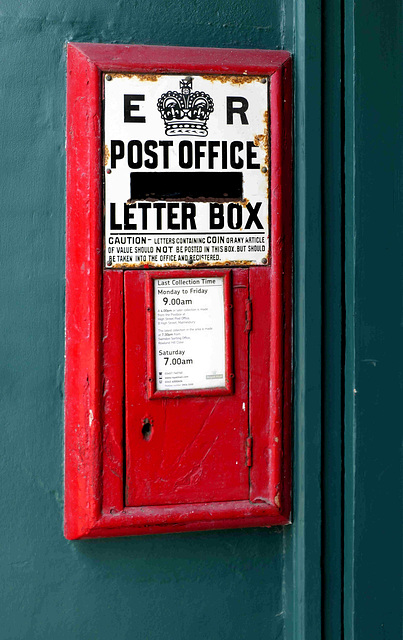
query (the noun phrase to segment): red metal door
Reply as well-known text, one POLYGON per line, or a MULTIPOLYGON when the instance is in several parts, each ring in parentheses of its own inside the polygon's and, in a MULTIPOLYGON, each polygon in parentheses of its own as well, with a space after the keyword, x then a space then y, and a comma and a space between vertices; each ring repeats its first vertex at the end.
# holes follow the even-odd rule
POLYGON ((249 499, 249 469, 246 463, 246 447, 249 434, 248 377, 249 342, 249 325, 244 321, 249 297, 249 275, 247 269, 233 269, 232 274, 232 324, 235 384, 231 395, 198 395, 174 397, 150 397, 148 390, 149 366, 146 345, 148 341, 146 313, 147 303, 147 272, 125 272, 125 377, 126 399, 126 504, 130 506, 220 502, 249 499))

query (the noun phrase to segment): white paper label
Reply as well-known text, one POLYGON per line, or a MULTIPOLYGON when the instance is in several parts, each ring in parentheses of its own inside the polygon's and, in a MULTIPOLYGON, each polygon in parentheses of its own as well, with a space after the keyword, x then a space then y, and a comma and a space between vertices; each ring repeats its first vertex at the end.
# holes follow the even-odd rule
POLYGON ((231 265, 264 265, 268 263, 269 249, 269 230, 268 81, 262 77, 117 74, 110 73, 104 83, 104 156, 105 268, 127 268, 231 265))
POLYGON ((155 279, 154 284, 156 382, 156 390, 171 390, 204 389, 225 387, 225 330, 223 278, 200 278, 155 279))

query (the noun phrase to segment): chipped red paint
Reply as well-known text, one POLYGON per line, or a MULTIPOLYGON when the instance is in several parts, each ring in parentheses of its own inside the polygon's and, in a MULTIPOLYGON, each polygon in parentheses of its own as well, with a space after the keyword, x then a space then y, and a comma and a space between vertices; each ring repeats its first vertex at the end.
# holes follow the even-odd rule
MULTIPOLYGON (((286 524, 290 518, 291 326, 291 61, 288 52, 85 44, 69 44, 68 49, 67 127, 66 351, 65 404, 65 534, 68 539, 180 531, 286 524), (271 264, 266 267, 232 269, 233 285, 241 272, 247 275, 253 312, 250 340, 249 418, 253 449, 248 497, 228 499, 207 503, 125 506, 124 414, 124 277, 121 271, 102 272, 102 187, 101 74, 107 72, 252 74, 270 76, 271 204, 271 264)), ((198 402, 217 402, 217 398, 198 398, 198 402)), ((243 309, 242 332, 245 336, 245 313, 243 309)), ((141 272, 130 272, 125 276, 138 277, 141 272)), ((192 398, 182 398, 180 402, 192 403, 192 398)))

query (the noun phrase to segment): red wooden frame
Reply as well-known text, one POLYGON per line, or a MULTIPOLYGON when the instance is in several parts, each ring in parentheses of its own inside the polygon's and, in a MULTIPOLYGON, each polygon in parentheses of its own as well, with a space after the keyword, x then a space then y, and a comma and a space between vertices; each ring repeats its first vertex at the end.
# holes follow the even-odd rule
POLYGON ((149 368, 148 385, 148 392, 149 398, 168 397, 174 398, 192 396, 211 396, 228 395, 233 393, 233 380, 234 376, 233 367, 232 313, 231 294, 231 271, 227 269, 213 269, 205 270, 197 269, 197 272, 182 269, 178 271, 150 271, 147 275, 147 287, 146 291, 147 301, 147 360, 149 368), (187 277, 218 277, 223 278, 225 333, 225 386, 205 389, 173 390, 156 391, 155 357, 154 292, 154 279, 171 279, 187 277))
MULTIPOLYGON (((149 533, 287 524, 290 519, 291 458, 290 437, 291 411, 291 287, 292 265, 291 214, 292 205, 291 60, 288 52, 273 51, 134 46, 133 45, 68 44, 67 99, 67 226, 66 249, 66 361, 65 384, 65 535, 69 539, 133 535, 149 533), (267 370, 256 377, 257 387, 251 401, 251 423, 259 415, 265 418, 265 453, 261 439, 254 451, 255 456, 265 455, 268 464, 258 466, 251 476, 251 500, 220 503, 128 508, 124 506, 124 466, 122 400, 124 393, 122 362, 123 327, 123 272, 102 272, 102 142, 101 121, 102 111, 101 74, 109 71, 162 73, 263 75, 270 76, 270 137, 271 159, 270 200, 271 264, 263 270, 270 275, 270 310, 254 307, 254 321, 266 323, 269 342, 264 355, 267 370), (269 405, 263 408, 258 395, 269 383, 269 405), (111 335, 103 335, 104 322, 111 330, 111 335)), ((260 345, 252 346, 252 354, 260 345)))

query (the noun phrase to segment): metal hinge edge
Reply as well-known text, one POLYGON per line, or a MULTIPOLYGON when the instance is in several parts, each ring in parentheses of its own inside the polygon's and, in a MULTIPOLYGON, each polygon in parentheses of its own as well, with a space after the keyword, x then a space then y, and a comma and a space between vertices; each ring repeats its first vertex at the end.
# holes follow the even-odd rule
POLYGON ((245 332, 250 332, 252 328, 252 300, 248 298, 245 302, 245 332))
POLYGON ((245 463, 247 467, 251 467, 253 463, 252 454, 253 443, 253 439, 252 437, 248 437, 247 439, 246 437, 246 456, 245 463))

